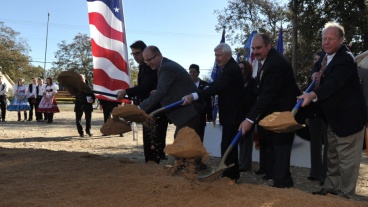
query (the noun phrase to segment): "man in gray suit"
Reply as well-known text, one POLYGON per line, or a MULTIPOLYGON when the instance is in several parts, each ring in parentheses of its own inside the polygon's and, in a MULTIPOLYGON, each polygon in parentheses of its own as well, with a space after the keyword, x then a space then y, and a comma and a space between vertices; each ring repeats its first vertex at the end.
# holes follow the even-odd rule
MULTIPOLYGON (((143 51, 144 62, 154 70, 158 70, 158 78, 157 89, 151 94, 149 98, 145 99, 139 106, 143 111, 149 111, 159 103, 163 106, 169 105, 182 99, 183 96, 198 91, 198 90, 187 71, 177 63, 162 56, 160 50, 155 46, 149 46, 143 51)), ((195 102, 194 104, 176 107, 178 108, 165 111, 166 114, 169 119, 176 127, 175 136, 176 136, 178 130, 186 126, 194 129, 198 134, 200 126, 200 113, 204 106, 203 102, 195 102)))

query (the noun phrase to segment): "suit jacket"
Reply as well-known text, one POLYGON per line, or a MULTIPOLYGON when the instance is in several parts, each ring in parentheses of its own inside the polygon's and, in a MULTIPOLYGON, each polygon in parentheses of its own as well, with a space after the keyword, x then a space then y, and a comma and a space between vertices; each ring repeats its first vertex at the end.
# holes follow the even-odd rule
POLYGON ((222 69, 222 71, 218 78, 207 87, 203 90, 198 92, 199 98, 203 100, 211 96, 218 95, 219 120, 221 125, 226 126, 231 126, 240 124, 243 118, 240 112, 241 110, 241 103, 243 95, 242 94, 244 83, 241 70, 235 60, 231 58, 222 69))
POLYGON ((156 89, 157 83, 157 70, 152 70, 146 63, 142 63, 139 65, 138 78, 138 85, 134 87, 125 90, 130 98, 136 96, 139 100, 143 100, 149 97, 151 91, 156 89))
MULTIPOLYGON (((209 97, 205 99, 206 106, 203 112, 202 113, 201 123, 204 125, 206 125, 206 121, 212 121, 213 118, 212 113, 212 101, 211 97, 209 97)), ((208 82, 204 81, 200 79, 198 86, 198 89, 201 90, 205 89, 208 85, 208 82)))
POLYGON ((368 69, 366 68, 364 68, 358 67, 358 71, 359 73, 360 79, 362 86, 363 90, 363 94, 365 98, 365 102, 367 110, 368 112, 368 69))
MULTIPOLYGON (((198 91, 198 90, 192 79, 186 70, 181 66, 177 63, 166 58, 163 59, 157 73, 158 77, 157 87, 156 92, 142 102, 139 106, 142 110, 149 111, 159 103, 163 106, 166 106, 173 103, 181 100, 184 96, 198 91)), ((200 102, 195 102, 189 105, 183 106, 179 106, 175 109, 167 110, 165 112, 170 121, 177 126, 182 126, 192 118, 198 114, 204 106, 204 104, 200 102)))
MULTIPOLYGON (((327 65, 321 77, 319 86, 315 91, 318 98, 318 102, 321 106, 323 114, 327 122, 331 127, 335 134, 342 137, 351 135, 356 133, 363 129, 364 126, 367 122, 367 111, 363 94, 362 87, 360 83, 357 67, 354 56, 344 44, 335 54, 331 61, 327 65)), ((323 58, 321 55, 318 66, 320 68, 320 64, 323 58)), ((318 68, 314 68, 314 71, 320 70, 318 68)))
POLYGON ((273 48, 272 48, 266 58, 261 69, 260 75, 257 76, 255 80, 255 87, 254 89, 257 96, 257 100, 256 101, 248 113, 246 117, 247 118, 253 121, 259 121, 264 117, 274 112, 291 111, 296 103, 296 96, 300 94, 300 92, 295 80, 292 68, 290 64, 283 55, 278 52, 273 48))
POLYGON ((87 96, 89 96, 94 100, 96 99, 94 94, 93 93, 89 93, 81 92, 76 94, 75 103, 74 111, 77 112, 92 112, 93 110, 93 103, 91 103, 87 102, 87 96))

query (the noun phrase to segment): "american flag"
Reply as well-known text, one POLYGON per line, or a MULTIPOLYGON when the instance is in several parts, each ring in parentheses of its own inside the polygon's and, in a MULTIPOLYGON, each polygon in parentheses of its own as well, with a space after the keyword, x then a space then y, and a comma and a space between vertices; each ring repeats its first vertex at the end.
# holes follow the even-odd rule
MULTIPOLYGON (((125 89, 130 87, 130 82, 127 50, 125 30, 123 8, 122 0, 87 0, 89 21, 93 60, 94 70, 94 81, 93 86, 94 90, 99 91, 116 94, 118 90, 125 89)), ((101 95, 97 95, 97 99, 116 100, 116 98, 101 95)))

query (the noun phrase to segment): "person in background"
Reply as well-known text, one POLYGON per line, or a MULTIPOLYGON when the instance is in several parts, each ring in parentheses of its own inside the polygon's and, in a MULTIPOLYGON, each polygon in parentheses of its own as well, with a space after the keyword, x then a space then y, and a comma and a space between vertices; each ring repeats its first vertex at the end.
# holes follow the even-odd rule
POLYGON ((45 89, 43 93, 43 96, 38 107, 37 111, 45 114, 45 122, 49 124, 53 122, 53 118, 54 114, 60 112, 60 111, 57 105, 56 98, 56 94, 59 87, 55 82, 54 84, 51 77, 47 77, 46 82, 45 89))
POLYGON ((46 84, 43 83, 43 79, 42 78, 38 78, 37 80, 36 93, 36 105, 35 103, 36 121, 39 122, 43 122, 43 116, 46 120, 46 113, 38 112, 38 108, 41 101, 44 93, 45 91, 46 84), (42 115, 44 114, 44 116, 42 115))
MULTIPOLYGON (((307 178, 308 180, 321 182, 319 183, 323 187, 326 176, 327 170, 327 151, 328 147, 327 134, 327 126, 325 122, 321 116, 321 108, 314 102, 309 105, 308 121, 309 125, 310 141, 310 150, 311 166, 309 174, 307 178), (321 153, 323 144, 324 145, 323 150, 323 157, 321 153)), ((316 64, 320 58, 322 51, 318 51, 313 56, 313 63, 316 64)), ((309 84, 312 82, 310 80, 309 84)))
POLYGON ((33 77, 32 79, 31 77, 31 82, 28 86, 27 96, 28 100, 29 103, 31 108, 30 108, 29 112, 28 121, 32 121, 33 119, 33 111, 37 112, 36 106, 37 104, 36 97, 37 99, 37 94, 36 90, 37 84, 37 79, 33 77))
MULTIPOLYGON (((251 108, 255 101, 256 97, 253 90, 254 88, 254 79, 252 76, 253 71, 252 67, 249 62, 244 61, 240 61, 239 66, 242 71, 243 80, 244 80, 243 94, 243 98, 241 104, 241 112, 244 118, 251 108)), ((254 127, 241 137, 238 144, 239 146, 239 171, 241 172, 252 171, 252 163, 253 141, 253 131, 254 127)))
MULTIPOLYGON (((268 115, 274 112, 287 111, 291 111, 295 104, 295 97, 301 93, 296 83, 292 67, 285 57, 274 49, 271 44, 271 40, 267 34, 258 33, 252 40, 251 46, 253 50, 253 56, 257 59, 259 64, 258 69, 258 74, 255 80, 255 86, 254 88, 257 99, 247 114, 245 119, 239 127, 244 134, 251 130, 254 123, 258 122, 268 115)), ((295 134, 294 132, 282 133, 276 133, 265 129, 258 125, 257 128, 259 136, 266 140, 267 144, 266 159, 264 163, 266 167, 266 175, 262 177, 264 180, 273 179, 273 187, 282 188, 288 188, 294 185, 290 170, 290 163, 291 151, 295 134)))
MULTIPOLYGON (((201 122, 200 126, 201 126, 200 130, 200 134, 198 134, 203 144, 204 136, 205 132, 206 122, 211 122, 212 120, 212 110, 211 97, 210 97, 205 100, 206 102, 206 107, 201 113, 201 122)), ((191 64, 189 68, 189 73, 193 81, 199 90, 203 90, 204 89, 208 86, 208 82, 204 81, 199 78, 200 71, 199 66, 195 64, 191 64)))
POLYGON ((327 22, 322 32, 322 47, 326 54, 323 54, 318 62, 314 65, 312 79, 316 81, 316 85, 314 91, 302 94, 298 99, 303 99, 302 107, 306 106, 314 100, 320 105, 327 124, 328 148, 327 159, 327 174, 323 188, 319 191, 311 193, 320 195, 333 194, 348 198, 354 195, 359 172, 363 141, 364 137, 364 128, 367 123, 367 110, 360 81, 356 62, 354 57, 346 45, 343 44, 345 33, 343 26, 337 23, 331 22, 327 22))
MULTIPOLYGON (((77 129, 80 136, 80 137, 84 137, 84 133, 82 124, 81 120, 84 112, 86 123, 85 133, 89 135, 90 138, 93 134, 91 132, 91 123, 93 107, 93 104, 95 100, 95 94, 91 93, 80 92, 76 94, 74 112, 75 112, 76 122, 77 129)), ((84 75, 80 74, 82 82, 88 85, 88 83, 86 80, 84 75)))
POLYGON ((7 109, 10 111, 17 111, 18 115, 18 121, 21 121, 21 111, 23 111, 24 115, 24 121, 27 121, 27 111, 30 110, 30 106, 27 99, 27 91, 28 87, 25 85, 24 84, 25 80, 23 78, 19 78, 21 79, 18 79, 18 83, 13 87, 13 92, 14 98, 11 103, 8 107, 7 109))
MULTIPOLYGON (((139 65, 138 78, 138 85, 134 87, 123 90, 118 92, 119 96, 122 98, 126 96, 133 97, 141 101, 149 98, 150 94, 156 90, 157 86, 158 76, 158 72, 157 68, 153 70, 144 60, 143 53, 147 46, 143 41, 139 40, 130 45, 133 56, 135 60, 139 65)), ((159 163, 161 159, 166 159, 164 151, 166 144, 166 136, 168 124, 168 120, 165 114, 161 113, 156 116, 155 126, 155 130, 151 130, 148 126, 143 125, 143 142, 145 158, 145 162, 152 161, 159 163), (153 134, 152 131, 157 132, 153 134)), ((151 112, 160 107, 160 105, 157 101, 156 105, 149 109, 147 112, 151 112)), ((141 103, 138 102, 133 102, 137 105, 141 103)))
MULTIPOLYGON (((237 134, 239 125, 243 117, 241 113, 241 103, 243 96, 242 91, 243 93, 244 82, 241 70, 232 56, 232 51, 230 46, 225 43, 221 43, 214 48, 216 62, 220 67, 222 72, 216 80, 203 90, 189 94, 183 97, 184 105, 192 103, 195 100, 204 100, 212 96, 218 95, 219 120, 222 127, 221 154, 222 157, 232 141, 237 134)), ((236 146, 229 154, 225 162, 227 165, 234 164, 234 166, 227 169, 223 172, 223 176, 231 179, 235 181, 240 177, 238 158, 238 149, 236 146)))
POLYGON ((0 105, 1 115, 0 120, 5 123, 6 113, 7 97, 8 88, 6 84, 4 83, 3 82, 3 77, 4 76, 0 75, 0 105))

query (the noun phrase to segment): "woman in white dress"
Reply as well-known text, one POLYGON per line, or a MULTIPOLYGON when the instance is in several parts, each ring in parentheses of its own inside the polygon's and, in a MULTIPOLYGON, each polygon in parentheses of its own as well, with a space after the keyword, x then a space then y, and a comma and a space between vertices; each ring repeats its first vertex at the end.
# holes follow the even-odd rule
POLYGON ((53 83, 51 78, 49 76, 46 80, 46 83, 45 90, 37 111, 46 114, 46 117, 47 123, 52 123, 53 121, 53 114, 56 113, 60 112, 56 102, 56 98, 55 98, 57 91, 59 88, 57 84, 53 83))
POLYGON ((27 121, 27 111, 30 110, 30 106, 28 102, 27 95, 28 87, 25 85, 24 84, 25 80, 23 78, 19 78, 21 79, 18 79, 18 83, 13 87, 13 95, 14 97, 11 103, 7 108, 8 111, 17 111, 18 113, 18 121, 21 121, 21 113, 19 112, 23 111, 24 115, 24 121, 27 121))

